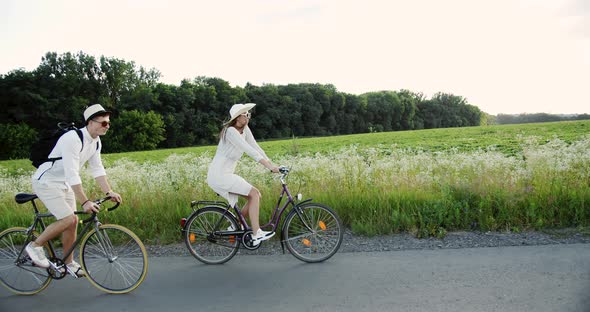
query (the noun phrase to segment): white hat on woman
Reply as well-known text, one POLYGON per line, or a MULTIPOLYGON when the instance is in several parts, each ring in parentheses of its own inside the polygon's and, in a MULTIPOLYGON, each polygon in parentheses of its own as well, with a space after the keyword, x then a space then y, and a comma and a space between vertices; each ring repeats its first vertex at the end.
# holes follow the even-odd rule
POLYGON ((253 103, 246 103, 244 104, 234 104, 231 108, 229 112, 230 112, 230 120, 227 122, 229 123, 242 114, 249 111, 251 109, 257 104, 253 103))

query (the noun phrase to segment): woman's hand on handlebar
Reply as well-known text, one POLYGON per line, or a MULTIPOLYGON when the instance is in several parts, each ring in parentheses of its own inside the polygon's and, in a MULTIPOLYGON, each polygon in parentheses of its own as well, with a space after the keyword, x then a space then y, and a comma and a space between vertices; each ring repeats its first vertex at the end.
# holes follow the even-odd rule
POLYGON ((277 166, 272 166, 272 168, 270 168, 270 171, 273 173, 279 173, 279 167, 277 166))

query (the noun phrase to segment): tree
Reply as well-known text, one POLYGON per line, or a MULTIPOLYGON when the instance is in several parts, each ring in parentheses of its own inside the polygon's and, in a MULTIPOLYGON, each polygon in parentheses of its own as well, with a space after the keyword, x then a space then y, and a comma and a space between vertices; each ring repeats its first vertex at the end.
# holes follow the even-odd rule
POLYGON ((151 150, 156 149, 159 143, 165 139, 165 126, 162 116, 152 111, 145 113, 135 110, 122 112, 114 121, 108 134, 108 139, 103 142, 103 150, 106 152, 123 152, 130 151, 151 150))
POLYGON ((17 124, 0 124, 0 159, 14 159, 25 158, 29 156, 29 152, 32 144, 36 139, 37 133, 33 128, 23 123, 17 124))

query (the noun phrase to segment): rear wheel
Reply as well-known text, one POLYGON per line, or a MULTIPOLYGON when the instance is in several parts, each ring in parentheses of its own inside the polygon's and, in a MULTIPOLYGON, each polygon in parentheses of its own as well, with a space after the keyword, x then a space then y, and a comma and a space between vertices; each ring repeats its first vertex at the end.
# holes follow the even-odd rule
POLYGON ((302 206, 296 207, 292 210, 286 218, 283 227, 283 237, 289 251, 297 258, 306 262, 319 262, 327 260, 337 252, 343 240, 343 231, 341 223, 335 212, 330 208, 321 204, 309 203, 302 206))
POLYGON ((130 230, 122 226, 111 224, 99 226, 98 230, 92 230, 82 239, 81 246, 80 259, 82 267, 85 271, 89 281, 96 287, 106 292, 116 294, 121 294, 130 292, 137 288, 143 281, 147 273, 148 267, 147 251, 139 238, 130 230))
MULTIPOLYGON (((33 295, 45 289, 50 283, 52 279, 49 275, 47 269, 33 266, 32 262, 28 255, 24 250, 25 245, 29 242, 26 228, 18 227, 14 227, 6 230, 0 233, 0 281, 6 288, 15 293, 21 295, 33 295)), ((55 256, 45 244, 44 249, 45 253, 48 258, 52 258, 55 256)), ((34 237, 39 236, 34 233, 34 237)))
POLYGON ((234 229, 238 229, 239 227, 234 217, 224 209, 217 207, 205 207, 200 209, 189 218, 185 227, 185 243, 191 254, 200 261, 207 264, 221 264, 227 262, 236 254, 239 247, 239 240, 237 235, 226 235, 222 232, 234 229))

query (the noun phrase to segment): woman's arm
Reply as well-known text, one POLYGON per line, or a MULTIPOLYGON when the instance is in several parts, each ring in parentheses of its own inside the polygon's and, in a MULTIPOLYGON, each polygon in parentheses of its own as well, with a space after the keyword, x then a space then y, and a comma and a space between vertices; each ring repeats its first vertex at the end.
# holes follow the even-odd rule
POLYGON ((225 135, 225 139, 234 146, 254 159, 255 161, 259 162, 265 157, 261 154, 243 139, 240 135, 237 129, 233 127, 227 127, 225 135))

